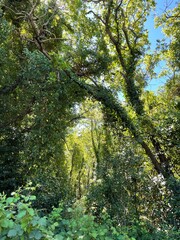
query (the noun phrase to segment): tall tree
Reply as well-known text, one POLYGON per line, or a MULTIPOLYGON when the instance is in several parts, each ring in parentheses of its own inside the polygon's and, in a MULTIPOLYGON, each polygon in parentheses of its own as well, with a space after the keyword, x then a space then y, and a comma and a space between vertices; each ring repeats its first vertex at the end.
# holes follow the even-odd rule
MULTIPOLYGON (((161 175, 166 181, 169 188, 177 198, 179 194, 179 184, 174 163, 171 154, 170 146, 161 141, 163 135, 157 125, 157 121, 150 116, 149 111, 150 106, 145 105, 145 89, 147 74, 144 70, 145 58, 148 48, 148 34, 144 28, 144 24, 150 11, 155 5, 155 1, 125 0, 91 0, 83 1, 79 0, 71 1, 22 1, 11 1, 5 0, 1 2, 3 21, 11 30, 6 33, 10 38, 4 39, 2 49, 8 52, 8 58, 12 61, 14 68, 12 72, 10 65, 4 66, 2 86, 0 90, 1 95, 8 94, 10 111, 8 127, 16 124, 27 133, 31 149, 34 145, 31 160, 38 159, 36 163, 31 165, 37 167, 45 160, 56 160, 62 158, 58 148, 62 142, 58 139, 64 139, 67 127, 71 125, 71 119, 74 113, 74 107, 88 97, 95 99, 101 103, 104 114, 119 131, 126 131, 126 134, 136 142, 145 155, 144 161, 149 159, 157 174, 161 175), (12 39, 17 51, 7 49, 12 39), (18 103, 14 113, 18 113, 18 117, 12 120, 14 112, 14 101, 18 103), (118 97, 121 91, 124 97, 124 103, 118 97), (8 75, 9 82, 4 81, 8 75), (29 133, 23 129, 31 129, 29 133), (25 98, 25 105, 21 104, 25 98)), ((177 68, 178 62, 173 60, 177 57, 173 48, 178 44, 178 16, 176 16, 177 22, 173 25, 175 30, 173 43, 169 45, 170 55, 177 68)), ((177 157, 177 148, 174 146, 174 151, 177 157)), ((178 7, 173 11, 177 12, 178 7)), ((7 31, 5 27, 3 31, 7 31)))
POLYGON ((143 59, 148 42, 147 37, 147 33, 144 29, 144 23, 148 15, 151 8, 154 7, 154 1, 125 1, 116 1, 110 0, 108 1, 87 1, 79 8, 80 30, 81 32, 79 42, 80 46, 86 46, 86 54, 82 55, 84 61, 77 62, 78 60, 74 63, 73 72, 67 73, 70 79, 72 79, 83 89, 84 89, 97 100, 101 102, 112 114, 116 116, 129 131, 130 135, 140 144, 151 161, 157 173, 162 175, 167 181, 172 180, 176 186, 173 190, 175 194, 178 187, 171 164, 171 157, 161 144, 159 140, 161 138, 157 133, 156 125, 148 116, 141 96, 146 82, 145 77, 140 69, 143 63, 143 59), (98 68, 92 61, 98 62, 101 60, 97 58, 99 49, 101 49, 101 53, 109 59, 108 72, 104 73, 102 68, 101 73, 101 77, 97 78, 98 70, 95 75, 93 70, 98 68), (121 104, 117 97, 119 89, 123 91, 125 100, 129 106, 129 110, 121 104), (87 23, 92 30, 88 36, 86 30, 87 23), (96 55, 92 53, 96 43, 96 55), (86 69, 83 63, 92 67, 86 69), (101 37, 101 45, 99 42, 99 37, 101 37), (77 79, 78 75, 83 80, 77 79), (103 49, 100 47, 103 43, 103 49), (96 56, 96 61, 94 59, 96 56))

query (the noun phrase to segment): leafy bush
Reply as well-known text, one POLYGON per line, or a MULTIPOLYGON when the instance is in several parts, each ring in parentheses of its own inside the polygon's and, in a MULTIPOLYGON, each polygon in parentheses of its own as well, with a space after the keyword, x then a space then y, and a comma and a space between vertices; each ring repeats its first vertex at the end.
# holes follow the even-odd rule
POLYGON ((41 239, 44 240, 74 240, 78 239, 91 240, 137 240, 135 239, 148 240, 158 239, 165 240, 173 240, 178 239, 178 232, 172 231, 171 232, 164 229, 164 231, 156 231, 154 230, 150 233, 147 229, 147 225, 138 223, 125 228, 113 226, 113 223, 106 212, 103 212, 101 216, 101 222, 96 222, 94 216, 86 214, 86 210, 83 206, 82 202, 77 202, 71 207, 64 206, 61 202, 58 207, 53 209, 49 215, 41 217, 39 212, 35 209, 32 208, 32 202, 37 198, 32 195, 24 195, 19 191, 12 194, 12 197, 7 197, 1 194, 0 197, 0 240, 6 240, 10 239, 17 240, 30 240, 28 239, 37 240, 41 239))
POLYGON ((43 235, 44 237, 46 233, 47 218, 45 217, 39 217, 36 210, 34 210, 31 206, 31 201, 35 200, 37 198, 34 196, 25 196, 21 194, 18 192, 12 194, 12 197, 5 198, 7 197, 3 195, 0 195, 0 240, 11 239, 17 240, 22 239, 43 239, 43 235))
POLYGON ((95 239, 104 240, 104 239, 109 240, 114 239, 129 240, 129 239, 133 240, 135 238, 129 238, 126 234, 122 234, 118 232, 116 228, 112 226, 110 219, 104 215, 104 224, 96 223, 94 220, 94 216, 85 214, 85 209, 82 207, 77 205, 71 208, 63 209, 62 204, 60 204, 58 208, 54 208, 52 212, 48 216, 40 217, 37 210, 32 208, 32 203, 37 197, 30 195, 26 196, 21 194, 20 192, 12 193, 12 197, 8 197, 8 198, 4 195, 0 195, 0 240, 12 239, 16 240, 23 239, 23 240, 30 239, 52 239, 56 240, 67 239, 71 240, 76 239, 82 239, 91 240, 95 239), (61 216, 64 215, 64 218, 61 216))

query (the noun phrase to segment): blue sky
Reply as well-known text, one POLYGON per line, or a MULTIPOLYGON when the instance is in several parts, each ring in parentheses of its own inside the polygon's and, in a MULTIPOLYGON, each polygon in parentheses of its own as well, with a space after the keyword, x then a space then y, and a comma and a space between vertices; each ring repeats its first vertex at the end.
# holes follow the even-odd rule
MULTIPOLYGON (((177 6, 177 2, 174 0, 157 0, 156 3, 157 1, 156 9, 153 11, 152 11, 145 24, 145 28, 148 30, 149 34, 149 40, 151 44, 151 49, 152 51, 155 50, 156 46, 156 41, 157 39, 162 40, 160 39, 166 38, 162 32, 162 29, 160 28, 155 28, 154 24, 154 20, 155 16, 159 16, 163 13, 167 6, 167 9, 171 9, 177 6)), ((149 90, 155 91, 156 92, 160 86, 165 85, 163 84, 167 81, 166 80, 165 78, 158 78, 150 80, 150 81, 146 89, 149 90)), ((157 67, 155 69, 158 74, 164 65, 165 67, 165 62, 161 61, 157 67)))

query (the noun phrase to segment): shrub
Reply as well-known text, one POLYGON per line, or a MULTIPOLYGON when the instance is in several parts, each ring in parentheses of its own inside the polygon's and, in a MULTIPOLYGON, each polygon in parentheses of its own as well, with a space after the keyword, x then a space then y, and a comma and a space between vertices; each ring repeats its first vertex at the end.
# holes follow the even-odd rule
MULTIPOLYGON (((41 217, 39 212, 36 209, 32 208, 32 202, 37 198, 32 195, 23 195, 21 191, 13 192, 11 197, 7 197, 0 193, 0 240, 6 240, 10 239, 17 240, 30 240, 28 239, 37 240, 76 240, 80 239, 89 240, 139 240, 137 239, 146 240, 160 239, 163 240, 173 240, 178 239, 179 233, 176 231, 169 231, 166 227, 162 231, 151 228, 152 232, 150 232, 146 223, 135 223, 131 226, 125 228, 117 226, 118 227, 113 226, 113 221, 106 212, 101 212, 101 222, 96 222, 94 215, 86 214, 86 210, 82 202, 83 201, 78 201, 70 207, 65 205, 64 203, 60 203, 58 207, 54 208, 51 213, 45 216, 41 217)), ((30 190, 26 188, 26 192, 30 192, 30 190)))

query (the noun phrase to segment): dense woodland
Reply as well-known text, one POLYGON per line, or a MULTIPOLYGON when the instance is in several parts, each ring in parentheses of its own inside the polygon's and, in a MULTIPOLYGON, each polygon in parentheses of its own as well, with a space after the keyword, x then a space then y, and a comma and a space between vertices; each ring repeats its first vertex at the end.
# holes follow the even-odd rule
POLYGON ((176 3, 175 9, 171 9, 167 3, 161 16, 156 16, 155 23, 164 33, 164 40, 158 39, 155 51, 151 49, 147 31, 144 25, 150 13, 155 9, 156 1, 151 0, 0 0, 0 193, 0 239, 46 239, 125 240, 172 240, 179 239, 179 205, 180 188, 178 172, 179 168, 180 104, 179 100, 180 86, 180 4, 176 3), (161 77, 167 82, 156 93, 146 89, 151 80, 161 77), (156 71, 158 64, 163 61, 164 67, 157 73, 156 71))

